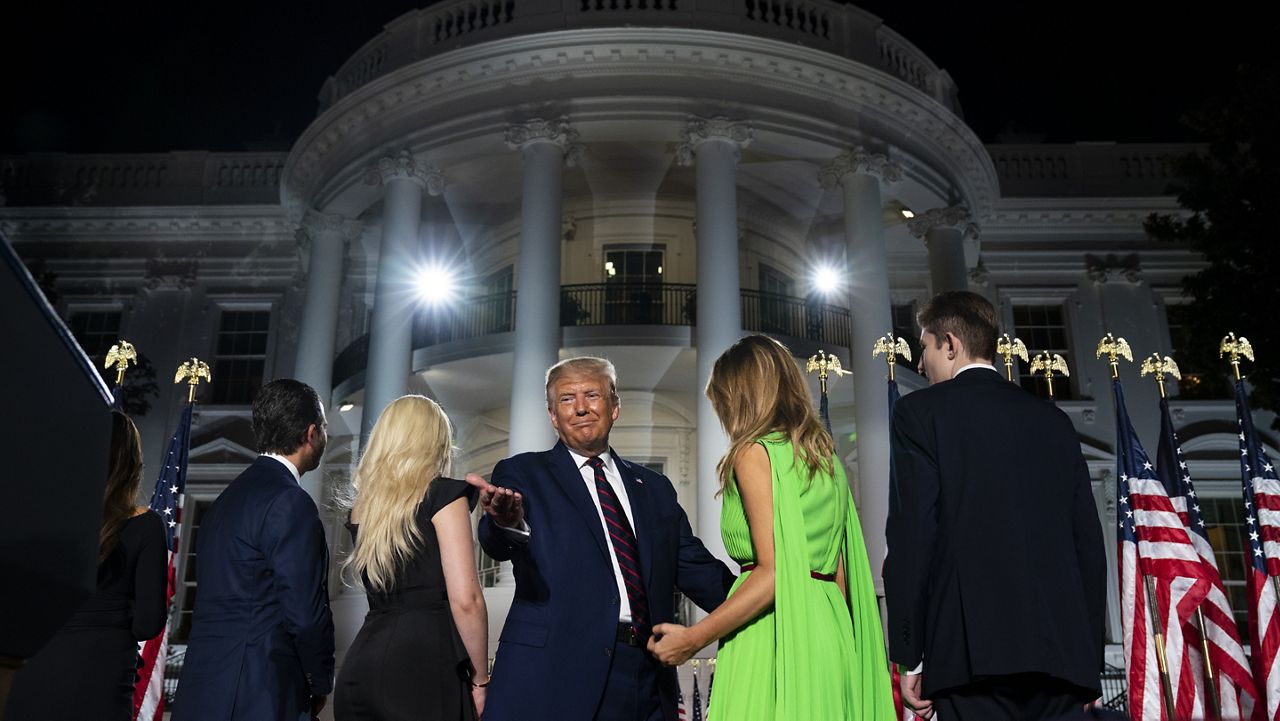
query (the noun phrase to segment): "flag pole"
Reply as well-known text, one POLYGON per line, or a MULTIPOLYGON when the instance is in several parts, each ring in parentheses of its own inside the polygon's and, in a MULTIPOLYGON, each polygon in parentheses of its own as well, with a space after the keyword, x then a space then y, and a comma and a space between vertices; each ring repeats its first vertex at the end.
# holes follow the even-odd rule
MULTIPOLYGON (((1204 674, 1209 693, 1208 698, 1211 705, 1212 718, 1221 718, 1221 705, 1220 694, 1213 669, 1213 666, 1202 607, 1198 606, 1196 610, 1197 626, 1199 632, 1204 662, 1204 674)), ((1143 361, 1140 368, 1140 376, 1144 377, 1151 373, 1158 386, 1160 398, 1166 401, 1165 374, 1171 375, 1176 379, 1181 379, 1181 373, 1175 361, 1169 356, 1161 357, 1158 353, 1154 353, 1143 361)))
MULTIPOLYGON (((1163 701, 1167 718, 1176 719, 1174 699, 1168 666, 1164 634, 1165 623, 1156 600, 1154 580, 1149 574, 1144 573, 1143 578, 1146 589, 1148 611, 1155 624, 1155 630, 1152 635, 1155 641, 1163 701)), ((1118 362, 1121 356, 1132 363, 1133 359, 1131 348, 1124 338, 1117 338, 1109 331, 1098 343, 1095 356, 1097 358, 1107 355, 1113 383, 1119 380, 1118 362)), ((1053 369, 1045 364, 1046 377, 1050 379, 1050 394, 1052 398, 1052 387, 1051 380, 1053 369)), ((1036 357, 1033 373, 1042 359, 1048 359, 1047 351, 1036 357)), ((1056 359, 1061 360, 1061 356, 1054 355, 1056 359)))
POLYGON ((1011 337, 1008 333, 1004 333, 997 341, 997 353, 1003 357, 1007 379, 1011 382, 1015 382, 1014 370, 1015 365, 1014 356, 1019 357, 1025 362, 1030 362, 1026 346, 1019 338, 1011 337))
MULTIPOLYGON (((1229 355, 1229 361, 1233 368, 1235 379, 1238 383, 1245 379, 1240 370, 1240 356, 1252 362, 1256 359, 1250 342, 1244 337, 1237 338, 1234 332, 1230 332, 1220 341, 1220 358, 1224 355, 1229 355)), ((1279 602, 1280 600, 1280 579, 1268 572, 1268 577, 1272 582, 1272 586, 1279 602)))

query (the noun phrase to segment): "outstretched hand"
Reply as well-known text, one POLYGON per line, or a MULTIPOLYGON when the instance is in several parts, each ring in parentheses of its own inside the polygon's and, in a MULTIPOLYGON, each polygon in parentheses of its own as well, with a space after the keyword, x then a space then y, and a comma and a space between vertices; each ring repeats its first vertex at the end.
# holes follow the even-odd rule
POLYGON ((659 623, 652 628, 652 634, 647 645, 648 651, 664 664, 671 666, 678 666, 684 663, 703 647, 698 643, 693 632, 688 627, 673 623, 659 623))
POLYGON ((467 483, 479 489, 479 502, 485 513, 499 526, 507 528, 520 528, 524 521, 522 498, 521 494, 510 489, 493 485, 476 473, 468 473, 465 478, 467 483))

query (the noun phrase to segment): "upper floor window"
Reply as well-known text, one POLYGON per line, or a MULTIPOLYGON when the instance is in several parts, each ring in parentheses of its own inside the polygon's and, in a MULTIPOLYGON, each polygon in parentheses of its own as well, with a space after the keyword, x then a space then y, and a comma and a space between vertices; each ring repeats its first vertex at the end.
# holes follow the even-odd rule
POLYGON ((261 386, 263 379, 269 334, 270 310, 224 310, 221 315, 212 370, 212 404, 247 405, 251 403, 254 395, 261 386))
POLYGON ((1202 492, 1198 501, 1208 536, 1241 638, 1248 638, 1248 611, 1249 603, 1244 562, 1245 534, 1243 503, 1240 496, 1220 497, 1208 496, 1202 492))
MULTIPOLYGON (((1046 351, 1051 355, 1058 354, 1069 360, 1068 336, 1063 306, 1059 304, 1046 305, 1013 305, 1015 336, 1022 340, 1032 357, 1046 351)), ((1047 395, 1043 374, 1031 375, 1030 364, 1020 364, 1022 374, 1019 381, 1022 387, 1039 396, 1047 395)), ((1073 397, 1072 385, 1069 379, 1054 375, 1059 379, 1054 382, 1055 398, 1068 399, 1073 397)))
MULTIPOLYGON (((122 313, 118 311, 106 310, 108 311, 81 311, 71 313, 69 324, 71 331, 85 352, 100 370, 109 348, 120 340, 120 332, 122 313)), ((114 373, 110 379, 114 381, 114 373)))
POLYGON ((605 248, 604 280, 609 285, 655 284, 663 282, 663 250, 658 248, 630 249, 613 249, 605 248))

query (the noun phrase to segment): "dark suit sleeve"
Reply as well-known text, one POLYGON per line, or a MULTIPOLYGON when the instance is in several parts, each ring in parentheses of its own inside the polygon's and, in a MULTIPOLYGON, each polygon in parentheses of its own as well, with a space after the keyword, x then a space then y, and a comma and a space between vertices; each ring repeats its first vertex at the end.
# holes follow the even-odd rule
POLYGON ((891 448, 893 469, 888 517, 886 528, 888 555, 885 561, 884 575, 888 621, 887 628, 891 661, 910 667, 916 666, 923 658, 928 586, 937 532, 940 479, 933 439, 912 409, 912 404, 904 400, 896 403, 892 421, 891 448))
POLYGON ((328 553, 323 529, 315 504, 300 487, 281 494, 274 500, 266 515, 264 527, 264 552, 274 577, 274 586, 284 613, 284 627, 293 639, 296 651, 311 684, 311 692, 316 695, 327 695, 333 688, 334 654, 334 629, 327 593, 328 553))
POLYGON ((699 538, 694 535, 684 510, 673 499, 673 503, 677 508, 680 533, 676 584, 680 591, 704 611, 711 612, 723 602, 736 577, 724 563, 710 553, 699 538))
POLYGON ((131 630, 135 640, 142 641, 154 638, 163 630, 166 619, 168 556, 165 544, 166 538, 161 519, 152 511, 139 521, 144 524, 134 572, 134 608, 131 630))
MULTIPOLYGON (((480 545, 487 555, 500 562, 509 561, 528 550, 529 537, 518 538, 495 525, 488 515, 484 513, 479 522, 477 532, 480 545)), ((521 493, 525 511, 525 518, 527 523, 529 507, 529 497, 519 489, 519 482, 523 480, 514 473, 510 459, 505 459, 496 465, 491 477, 491 483, 497 486, 511 489, 521 493)), ((530 537, 534 531, 530 526, 530 537)))
MULTIPOLYGON (((1101 653, 1105 644, 1105 622, 1107 573, 1105 547, 1087 465, 1077 448, 1076 453, 1076 485, 1073 514, 1075 548, 1089 615, 1091 637, 1098 643, 1099 663, 1102 664, 1101 653)), ((1072 440, 1076 436, 1072 428, 1072 440)))

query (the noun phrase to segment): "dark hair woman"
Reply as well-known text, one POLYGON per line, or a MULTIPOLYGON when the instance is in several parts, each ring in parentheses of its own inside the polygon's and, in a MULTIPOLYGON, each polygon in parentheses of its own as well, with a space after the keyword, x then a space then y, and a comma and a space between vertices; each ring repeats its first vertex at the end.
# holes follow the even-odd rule
POLYGON ((161 517, 144 507, 135 506, 142 475, 142 451, 139 433, 129 416, 113 411, 110 453, 101 529, 96 593, 88 599, 28 664, 15 675, 4 717, 7 721, 77 719, 92 718, 107 721, 124 721, 131 718, 138 656, 137 643, 155 636, 163 629, 165 618, 167 561, 166 538, 161 517))

